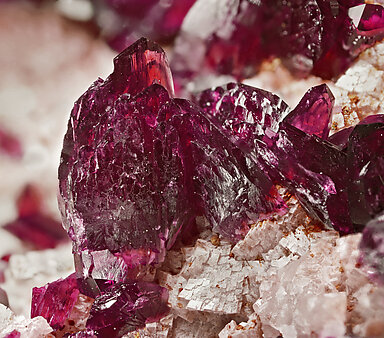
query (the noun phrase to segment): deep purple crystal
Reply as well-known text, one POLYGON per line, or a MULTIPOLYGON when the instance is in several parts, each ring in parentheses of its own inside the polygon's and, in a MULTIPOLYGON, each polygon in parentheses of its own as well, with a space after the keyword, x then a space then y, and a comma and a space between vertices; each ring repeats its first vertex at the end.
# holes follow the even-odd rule
POLYGON ((332 212, 335 201, 340 198, 344 202, 346 154, 338 148, 314 135, 310 135, 296 128, 290 123, 298 123, 302 129, 324 135, 328 133, 329 123, 332 105, 332 95, 326 87, 322 86, 316 87, 309 91, 295 110, 290 113, 289 107, 278 97, 271 93, 243 85, 229 84, 229 85, 205 91, 196 99, 206 112, 224 131, 226 135, 243 153, 248 160, 247 167, 251 175, 261 172, 273 183, 287 187, 301 202, 307 211, 313 218, 318 219, 329 227, 333 227, 344 233, 355 231, 346 213, 342 220, 332 212), (317 130, 313 120, 314 115, 321 121, 317 130))
POLYGON ((62 227, 61 223, 56 220, 44 212, 40 194, 37 188, 31 185, 27 185, 22 192, 17 201, 18 216, 15 220, 4 225, 4 229, 5 229, 22 240, 35 248, 40 250, 42 249, 53 248, 62 243, 68 241, 68 236, 62 227))
POLYGON ((321 138, 326 139, 329 133, 331 124, 331 117, 334 101, 334 97, 327 85, 323 84, 312 88, 308 90, 294 110, 290 112, 288 116, 285 117, 284 121, 301 130, 309 134, 315 135, 321 138))
POLYGON ((384 218, 382 213, 374 219, 369 222, 364 229, 362 239, 360 243, 361 258, 361 262, 364 268, 369 274, 371 278, 384 284, 384 218))
POLYGON ((174 140, 161 133, 156 123, 156 116, 160 107, 166 104, 173 92, 173 85, 165 54, 160 47, 143 38, 115 58, 115 70, 105 81, 98 80, 76 103, 71 115, 67 133, 65 137, 59 174, 61 197, 61 207, 64 223, 75 245, 74 253, 86 250, 98 251, 107 249, 113 253, 123 253, 127 264, 134 266, 134 257, 139 256, 139 264, 145 264, 161 260, 166 245, 188 219, 188 212, 180 212, 186 202, 184 186, 177 183, 183 180, 182 161, 177 152, 172 150, 174 140), (152 88, 155 92, 139 95, 134 101, 132 98, 153 83, 159 83, 169 91, 163 89, 159 92, 152 88))
POLYGON ((146 323, 158 320, 168 313, 169 309, 167 305, 168 291, 165 289, 155 284, 137 281, 122 283, 113 284, 102 293, 94 302, 86 325, 88 329, 94 330, 98 337, 121 337, 125 334, 136 329, 144 327, 146 323))
POLYGON ((168 1, 150 0, 99 0, 93 2, 95 13, 95 20, 100 28, 102 37, 106 40, 111 47, 118 51, 122 51, 142 36, 145 36, 153 40, 160 41, 170 42, 178 32, 185 16, 196 0, 172 0, 168 1))
POLYGON ((68 318, 76 303, 80 292, 79 291, 76 278, 74 274, 73 274, 66 278, 58 280, 39 288, 35 287, 32 292, 31 315, 32 318, 39 316, 44 317, 53 329, 59 329, 64 326, 65 321, 68 318))
POLYGON ((384 37, 383 9, 380 5, 360 4, 356 7, 366 6, 356 11, 364 13, 359 19, 354 16, 356 9, 349 9, 359 3, 354 1, 318 0, 305 1, 299 0, 265 0, 257 1, 243 0, 235 2, 227 0, 220 4, 213 1, 200 1, 193 7, 183 25, 175 46, 175 51, 172 63, 178 82, 185 87, 190 79, 198 79, 208 73, 229 74, 240 80, 251 76, 257 71, 262 61, 274 57, 279 57, 292 72, 299 76, 305 76, 311 73, 329 79, 338 76, 348 68, 359 53, 384 37), (201 12, 212 13, 210 21, 207 13, 202 17, 201 12))
POLYGON ((384 139, 384 123, 374 123, 370 124, 362 124, 355 127, 349 139, 347 151, 348 157, 348 171, 350 182, 348 186, 349 204, 351 212, 351 217, 354 222, 363 226, 371 219, 384 210, 384 149, 383 145, 384 139))

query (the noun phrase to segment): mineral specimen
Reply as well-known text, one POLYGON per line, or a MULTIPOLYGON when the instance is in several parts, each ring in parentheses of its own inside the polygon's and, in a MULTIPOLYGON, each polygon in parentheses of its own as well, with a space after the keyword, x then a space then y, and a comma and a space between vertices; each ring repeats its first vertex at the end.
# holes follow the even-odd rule
MULTIPOLYGON (((257 335, 262 328, 266 332, 279 331, 287 336, 297 336, 299 331, 309 335, 313 326, 317 332, 345 334, 347 294, 337 289, 337 282, 343 277, 335 254, 323 269, 306 269, 310 265, 323 260, 336 241, 338 235, 335 231, 314 233, 322 229, 321 224, 345 234, 361 230, 365 223, 383 211, 382 154, 382 116, 369 118, 331 143, 329 133, 334 98, 327 85, 317 86, 308 91, 294 110, 275 94, 238 83, 206 90, 197 95, 194 102, 174 98, 172 78, 164 52, 154 43, 142 38, 116 57, 114 72, 105 80, 97 80, 76 103, 70 117, 59 169, 61 211, 66 229, 73 242, 78 286, 70 287, 71 293, 60 298, 67 305, 60 307, 58 322, 53 322, 49 307, 50 284, 35 292, 34 300, 43 310, 34 314, 43 314, 55 328, 62 326, 75 304, 71 291, 94 299, 86 324, 86 331, 76 335, 117 336, 143 328, 149 322, 158 320, 168 312, 166 286, 174 314, 184 319, 175 319, 175 328, 181 320, 198 321, 200 311, 223 317, 236 314, 250 315, 254 304, 256 322, 244 324, 257 335), (171 274, 172 269, 155 271, 181 235, 187 235, 201 215, 224 242, 199 239, 185 257, 185 264, 171 274), (291 315, 296 307, 309 313, 314 303, 324 315, 318 324, 310 318, 300 322, 291 315), (261 238, 267 242, 243 255, 240 251, 261 238), (271 316, 269 306, 274 303, 288 310, 271 316), (338 315, 324 314, 329 306, 339 309, 338 315), (297 284, 310 290, 299 298, 297 284), (275 297, 280 286, 284 287, 285 297, 275 297), (323 283, 312 283, 322 275, 328 276, 323 283), (301 271, 306 278, 296 277, 296 270, 301 271), (272 234, 255 236, 267 229, 272 234), (216 276, 214 272, 218 267, 223 271, 216 276), (238 243, 233 249, 231 243, 238 243), (268 276, 268 283, 262 281, 268 276)), ((225 325, 214 327, 218 334, 225 325)))
POLYGON ((364 4, 360 1, 313 0, 304 2, 297 0, 288 1, 276 0, 272 1, 230 0, 221 1, 211 0, 200 0, 191 9, 184 21, 175 45, 175 56, 172 62, 177 79, 185 86, 190 77, 200 80, 204 73, 214 72, 220 74, 231 74, 238 80, 250 77, 258 68, 263 60, 273 57, 279 57, 296 75, 305 76, 311 73, 328 79, 338 76, 347 69, 360 52, 383 38, 384 22, 382 18, 383 9, 380 5, 364 4))

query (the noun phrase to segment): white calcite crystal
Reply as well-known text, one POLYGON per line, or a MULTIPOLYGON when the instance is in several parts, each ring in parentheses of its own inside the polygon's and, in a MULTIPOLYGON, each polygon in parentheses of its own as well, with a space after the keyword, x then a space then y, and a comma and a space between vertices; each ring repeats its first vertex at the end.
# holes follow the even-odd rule
POLYGON ((123 338, 150 338, 154 337, 159 338, 165 338, 170 337, 170 330, 172 329, 174 318, 175 317, 171 314, 159 320, 159 322, 150 323, 146 324, 145 328, 132 332, 123 336, 123 338))
POLYGON ((260 298, 254 303, 254 310, 259 316, 262 322, 280 331, 284 337, 296 337, 304 335, 310 335, 312 331, 324 335, 331 335, 342 336, 345 332, 344 322, 346 318, 347 297, 345 292, 339 292, 338 287, 341 278, 340 261, 334 258, 332 254, 336 239, 334 236, 324 236, 313 240, 308 251, 299 258, 290 262, 283 267, 279 267, 274 271, 269 271, 269 277, 260 284, 260 298))
POLYGON ((7 291, 10 306, 15 313, 28 316, 30 311, 30 306, 32 291, 32 287, 39 287, 56 280, 60 278, 64 278, 74 272, 73 258, 70 244, 66 244, 55 249, 51 249, 39 251, 30 251, 24 254, 16 254, 11 256, 7 267, 4 272, 5 278, 5 283, 0 284, 0 287, 7 291))
POLYGON ((306 222, 304 217, 301 222, 293 224, 283 223, 269 227, 270 234, 259 233, 265 242, 256 249, 252 248, 249 236, 234 247, 222 240, 218 241, 198 240, 193 248, 184 248, 168 255, 167 259, 177 257, 177 268, 169 268, 172 264, 165 263, 166 271, 158 271, 157 276, 161 285, 168 288, 170 295, 169 302, 175 317, 171 337, 197 337, 195 333, 210 330, 208 337, 279 337, 308 337, 312 335, 320 337, 346 337, 353 334, 359 336, 379 336, 384 333, 384 287, 372 284, 358 264, 359 254, 358 246, 361 239, 361 234, 351 235, 339 238, 337 231, 323 231, 306 222), (241 256, 241 249, 251 251, 246 255, 241 256), (214 321, 218 324, 213 328, 208 325, 214 321), (183 261, 183 268, 179 268, 183 261))
POLYGON ((292 196, 288 196, 286 203, 288 207, 288 212, 281 216, 277 216, 273 219, 261 221, 254 225, 243 240, 239 241, 232 250, 232 252, 237 260, 255 260, 259 258, 261 254, 267 252, 275 247, 279 243, 280 239, 286 235, 288 231, 295 229, 301 225, 305 225, 309 223, 309 219, 304 211, 295 197, 292 196))
POLYGON ((219 334, 219 338, 225 338, 229 337, 236 338, 263 338, 263 333, 261 329, 261 325, 260 321, 258 317, 253 314, 247 322, 242 322, 238 324, 233 320, 225 326, 223 330, 219 334))
POLYGON ((177 308, 181 308, 190 311, 203 311, 221 314, 236 314, 241 312, 243 305, 244 297, 249 291, 247 287, 256 275, 263 270, 259 261, 249 261, 245 262, 235 260, 231 252, 231 245, 225 242, 219 246, 215 246, 210 242, 202 240, 198 240, 189 258, 187 258, 183 268, 177 277, 164 275, 162 279, 163 286, 167 287, 167 283, 173 285, 170 291, 170 301, 173 306, 177 308))
POLYGON ((0 305, 0 337, 3 337, 10 333, 14 331, 19 332, 21 338, 40 338, 47 337, 52 331, 52 329, 44 318, 39 316, 32 319, 27 319, 23 316, 17 316, 7 307, 1 304, 0 305))

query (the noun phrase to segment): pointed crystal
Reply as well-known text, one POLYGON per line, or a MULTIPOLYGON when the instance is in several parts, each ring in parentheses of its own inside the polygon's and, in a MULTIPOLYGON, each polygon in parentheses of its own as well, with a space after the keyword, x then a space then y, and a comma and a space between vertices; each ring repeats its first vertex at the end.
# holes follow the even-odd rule
POLYGON ((326 84, 324 84, 312 88, 308 90, 294 110, 293 110, 285 117, 284 121, 301 130, 309 134, 315 135, 321 138, 326 139, 328 136, 331 124, 331 118, 334 101, 334 97, 326 84))

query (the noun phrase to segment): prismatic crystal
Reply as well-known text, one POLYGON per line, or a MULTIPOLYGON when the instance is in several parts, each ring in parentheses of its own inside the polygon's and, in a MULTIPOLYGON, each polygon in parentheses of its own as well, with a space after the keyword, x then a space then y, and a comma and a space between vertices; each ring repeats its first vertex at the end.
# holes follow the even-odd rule
POLYGON ((108 336, 121 336, 163 316, 168 312, 166 290, 154 283, 153 268, 163 261, 166 253, 181 235, 188 236, 198 216, 204 216, 214 231, 233 244, 242 240, 252 226, 261 220, 272 219, 287 212, 287 206, 277 187, 283 187, 297 198, 309 216, 321 226, 335 229, 344 234, 360 231, 368 221, 384 210, 382 170, 382 117, 367 119, 335 140, 329 134, 334 98, 327 85, 316 86, 308 91, 295 109, 291 109, 281 98, 267 91, 236 83, 206 90, 195 96, 193 101, 174 98, 172 78, 164 52, 159 46, 145 39, 141 39, 114 58, 114 71, 105 81, 98 79, 77 102, 71 114, 64 142, 59 171, 61 210, 64 224, 72 241, 77 275, 34 291, 34 315, 42 314, 58 327, 63 325, 61 320, 69 316, 74 302, 73 292, 90 298, 92 305, 86 319, 86 332, 108 336), (56 307, 47 299, 54 289, 67 300, 60 308, 60 316, 52 316, 56 307), (68 294, 68 281, 75 283, 68 294))

